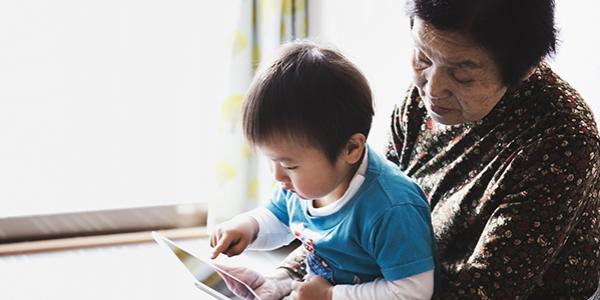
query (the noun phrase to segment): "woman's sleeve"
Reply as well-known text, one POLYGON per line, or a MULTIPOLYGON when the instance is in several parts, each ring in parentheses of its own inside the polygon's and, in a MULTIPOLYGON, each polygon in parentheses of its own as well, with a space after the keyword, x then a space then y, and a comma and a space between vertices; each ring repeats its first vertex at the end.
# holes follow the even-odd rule
POLYGON ((388 129, 388 137, 384 152, 386 154, 386 158, 397 165, 400 165, 401 160, 401 156, 404 150, 407 126, 405 125, 408 121, 405 116, 408 105, 413 102, 418 94, 415 87, 411 85, 405 94, 402 100, 396 104, 391 115, 390 122, 388 129))
POLYGON ((388 139, 387 144, 385 150, 385 155, 387 159, 397 165, 399 165, 400 161, 398 152, 402 149, 404 139, 404 135, 400 127, 400 106, 396 105, 392 113, 390 126, 388 132, 388 139))
POLYGON ((278 267, 278 268, 285 269, 293 278, 297 279, 301 279, 305 277, 307 273, 306 264, 306 259, 308 252, 304 246, 300 245, 300 246, 290 253, 278 267))
MULTIPOLYGON (((571 134, 565 134, 539 140, 506 160, 507 167, 490 185, 484 199, 477 202, 486 201, 495 197, 502 197, 502 202, 491 214, 484 227, 477 244, 467 260, 462 263, 444 267, 451 268, 442 271, 443 290, 435 295, 433 299, 526 299, 554 261, 557 254, 562 251, 568 236, 573 237, 573 228, 580 218, 585 218, 584 209, 594 198, 589 196, 598 192, 599 148, 597 138, 571 134), (447 274, 453 274, 451 278, 447 274)), ((442 263, 453 256, 448 249, 441 259, 442 263)))

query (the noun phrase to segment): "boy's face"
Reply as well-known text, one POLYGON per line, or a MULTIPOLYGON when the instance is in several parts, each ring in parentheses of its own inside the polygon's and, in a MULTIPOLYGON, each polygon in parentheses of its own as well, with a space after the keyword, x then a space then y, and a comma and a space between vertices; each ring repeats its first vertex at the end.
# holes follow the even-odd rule
POLYGON ((348 164, 342 159, 338 158, 334 164, 330 162, 323 151, 317 148, 292 141, 288 138, 282 138, 280 139, 272 139, 272 141, 258 145, 259 150, 264 153, 270 161, 270 167, 275 179, 281 183, 282 187, 297 194, 301 198, 309 200, 324 199, 336 199, 342 196, 345 191, 346 187, 344 183, 347 179, 349 168, 348 164))

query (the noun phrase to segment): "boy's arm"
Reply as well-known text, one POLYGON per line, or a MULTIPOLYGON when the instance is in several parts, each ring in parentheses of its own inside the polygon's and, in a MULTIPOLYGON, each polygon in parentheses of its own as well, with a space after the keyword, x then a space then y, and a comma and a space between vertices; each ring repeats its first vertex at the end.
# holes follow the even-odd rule
POLYGON ((333 287, 332 300, 339 300, 343 299, 354 300, 362 299, 366 300, 377 299, 431 299, 434 288, 434 271, 430 270, 422 273, 398 280, 392 281, 388 281, 382 278, 379 278, 371 282, 355 285, 337 285, 333 287))
POLYGON ((255 219, 257 221, 259 230, 256 239, 249 245, 248 249, 259 250, 272 250, 288 244, 295 239, 288 226, 283 223, 267 208, 257 208, 245 214, 255 219))

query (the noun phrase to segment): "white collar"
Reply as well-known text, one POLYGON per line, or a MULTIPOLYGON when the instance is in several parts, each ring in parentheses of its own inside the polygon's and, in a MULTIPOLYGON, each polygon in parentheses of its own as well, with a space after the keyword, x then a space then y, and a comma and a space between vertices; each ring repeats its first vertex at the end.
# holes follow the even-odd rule
POLYGON ((314 200, 308 201, 307 207, 308 209, 308 213, 313 216, 326 216, 331 215, 335 213, 341 209, 356 193, 364 181, 367 168, 368 164, 368 149, 369 148, 365 147, 364 156, 360 165, 357 171, 351 180, 349 185, 347 189, 343 195, 339 199, 328 205, 318 208, 314 207, 314 200))

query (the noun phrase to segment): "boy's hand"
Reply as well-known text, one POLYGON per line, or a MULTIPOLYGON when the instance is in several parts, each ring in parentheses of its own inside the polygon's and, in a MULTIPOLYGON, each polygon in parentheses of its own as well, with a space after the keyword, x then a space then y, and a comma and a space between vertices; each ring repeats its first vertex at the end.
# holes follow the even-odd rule
POLYGON ((255 219, 249 216, 243 215, 242 216, 238 216, 218 226, 211 235, 210 240, 210 246, 214 248, 211 258, 212 259, 216 258, 220 253, 223 253, 230 257, 241 253, 255 240, 258 233, 258 224, 255 219))
POLYGON ((311 276, 303 282, 301 281, 295 281, 291 284, 294 291, 292 293, 292 298, 296 300, 332 300, 333 290, 333 286, 326 280, 319 276, 311 276))

